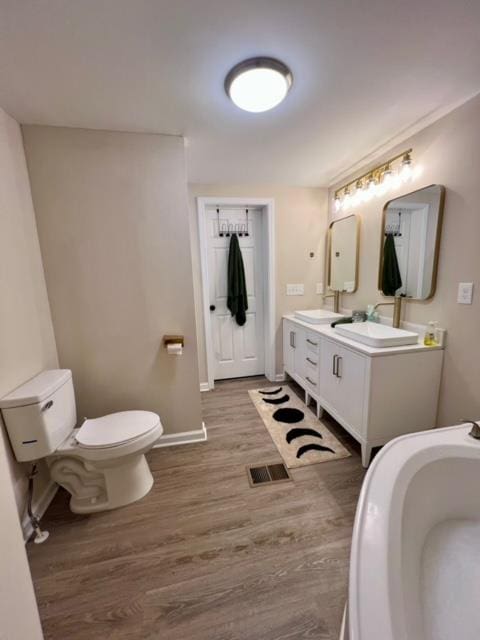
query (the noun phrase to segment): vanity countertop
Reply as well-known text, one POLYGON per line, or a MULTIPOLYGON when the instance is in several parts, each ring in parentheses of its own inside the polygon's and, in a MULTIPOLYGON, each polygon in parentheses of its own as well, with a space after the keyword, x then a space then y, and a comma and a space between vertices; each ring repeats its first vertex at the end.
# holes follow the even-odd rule
POLYGON ((311 331, 319 334, 340 343, 353 350, 371 357, 410 353, 422 351, 426 351, 443 350, 442 346, 425 346, 421 340, 417 344, 393 347, 388 347, 374 348, 343 336, 338 333, 329 325, 316 325, 308 323, 298 319, 292 314, 283 315, 283 318, 295 323, 311 331))

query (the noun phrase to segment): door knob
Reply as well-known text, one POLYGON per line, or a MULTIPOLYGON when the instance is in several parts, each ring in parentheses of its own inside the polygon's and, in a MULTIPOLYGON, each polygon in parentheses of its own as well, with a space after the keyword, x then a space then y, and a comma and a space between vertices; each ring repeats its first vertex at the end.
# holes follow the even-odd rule
POLYGON ((216 307, 215 305, 211 304, 209 308, 211 312, 212 311, 215 311, 216 307))

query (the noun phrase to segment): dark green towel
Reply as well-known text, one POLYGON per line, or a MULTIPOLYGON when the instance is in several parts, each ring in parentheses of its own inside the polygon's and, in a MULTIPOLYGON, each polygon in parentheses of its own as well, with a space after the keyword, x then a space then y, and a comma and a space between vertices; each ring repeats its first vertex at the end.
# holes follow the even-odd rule
POLYGON ((246 311, 248 308, 248 303, 244 267, 243 260, 237 235, 232 233, 229 247, 228 270, 228 281, 227 306, 231 313, 235 318, 238 325, 243 326, 246 321, 246 311))
POLYGON ((385 296, 394 296, 398 289, 402 288, 402 280, 398 263, 393 234, 388 233, 385 238, 383 261, 382 286, 382 291, 385 296))

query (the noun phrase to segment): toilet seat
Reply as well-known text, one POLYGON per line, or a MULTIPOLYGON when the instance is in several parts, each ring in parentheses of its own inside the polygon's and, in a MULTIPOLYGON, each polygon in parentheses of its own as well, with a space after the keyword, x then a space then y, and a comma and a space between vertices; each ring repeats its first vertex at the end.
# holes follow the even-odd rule
POLYGON ((100 449, 109 448, 122 445, 132 441, 145 435, 159 426, 160 422, 159 416, 153 412, 145 411, 126 411, 109 414, 99 418, 91 419, 87 419, 79 429, 75 430, 75 439, 80 448, 91 449, 100 449))

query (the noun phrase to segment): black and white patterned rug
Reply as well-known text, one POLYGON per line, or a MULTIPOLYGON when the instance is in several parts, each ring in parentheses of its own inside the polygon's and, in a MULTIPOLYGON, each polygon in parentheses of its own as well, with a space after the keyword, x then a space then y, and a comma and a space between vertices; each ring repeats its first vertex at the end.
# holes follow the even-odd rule
POLYGON ((339 441, 305 404, 285 385, 277 387, 250 390, 249 394, 287 467, 291 468, 348 457, 351 455, 339 441))

